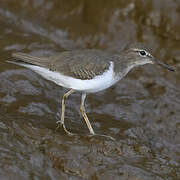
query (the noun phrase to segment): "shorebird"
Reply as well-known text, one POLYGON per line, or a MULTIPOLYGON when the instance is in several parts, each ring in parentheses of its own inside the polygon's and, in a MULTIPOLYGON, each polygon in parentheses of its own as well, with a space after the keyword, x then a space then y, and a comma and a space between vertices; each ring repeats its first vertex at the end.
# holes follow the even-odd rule
POLYGON ((65 102, 66 98, 74 92, 78 91, 82 94, 81 101, 80 110, 89 130, 91 135, 96 135, 86 114, 84 105, 86 96, 89 93, 95 93, 106 89, 110 87, 116 83, 121 79, 134 67, 150 63, 151 64, 158 64, 166 68, 171 71, 175 70, 171 67, 158 60, 145 49, 141 47, 132 45, 122 50, 119 54, 115 54, 100 50, 93 49, 77 50, 68 51, 62 52, 53 56, 43 57, 38 57, 23 53, 19 52, 11 54, 15 59, 15 61, 10 61, 10 62, 18 65, 23 66, 32 70, 39 74, 46 79, 51 81, 70 90, 66 93, 65 93, 62 99, 62 108, 61 119, 57 123, 62 126, 67 134, 74 135, 70 131, 66 129, 65 122, 65 102))

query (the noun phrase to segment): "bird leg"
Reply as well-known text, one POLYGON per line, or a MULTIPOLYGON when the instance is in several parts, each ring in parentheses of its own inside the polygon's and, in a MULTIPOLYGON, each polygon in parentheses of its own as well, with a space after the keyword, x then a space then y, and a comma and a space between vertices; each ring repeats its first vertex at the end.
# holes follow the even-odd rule
POLYGON ((80 110, 85 121, 89 130, 92 135, 95 135, 94 131, 90 123, 90 121, 89 121, 85 111, 84 103, 86 96, 86 94, 84 93, 82 94, 81 103, 80 110))
POLYGON ((115 139, 113 137, 105 135, 96 134, 93 129, 89 120, 86 114, 84 104, 86 96, 86 94, 84 93, 82 94, 81 103, 80 110, 86 123, 91 135, 89 136, 99 136, 107 138, 112 140, 115 141, 115 139))
MULTIPOLYGON (((110 136, 104 135, 100 135, 95 133, 87 116, 85 110, 84 104, 86 96, 86 94, 84 93, 82 94, 81 103, 80 110, 85 121, 90 132, 91 136, 101 136, 107 138, 109 138, 114 141, 116 140, 110 136)), ((65 101, 68 97, 70 95, 74 92, 76 91, 72 89, 71 90, 64 94, 63 98, 62 99, 62 107, 61 120, 57 121, 58 125, 56 129, 56 131, 59 127, 63 126, 64 131, 69 135, 72 135, 70 136, 74 135, 74 134, 67 130, 65 126, 64 120, 65 114, 65 101)))
POLYGON ((66 129, 64 121, 65 113, 65 101, 68 97, 70 95, 74 92, 76 91, 72 89, 71 90, 64 94, 63 98, 62 99, 62 107, 61 120, 57 121, 58 125, 56 129, 56 130, 62 125, 65 132, 70 135, 74 135, 66 129))

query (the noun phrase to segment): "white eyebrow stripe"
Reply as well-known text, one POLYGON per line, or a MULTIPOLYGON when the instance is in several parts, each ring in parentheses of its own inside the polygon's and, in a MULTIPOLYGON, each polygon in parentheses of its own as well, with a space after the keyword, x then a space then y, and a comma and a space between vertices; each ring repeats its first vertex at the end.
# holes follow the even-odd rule
POLYGON ((145 50, 143 49, 139 49, 135 48, 132 50, 137 51, 144 51, 148 54, 149 53, 145 50))
POLYGON ((143 49, 139 49, 135 48, 133 50, 138 52, 141 51, 145 51, 147 56, 153 57, 152 56, 150 53, 143 49))

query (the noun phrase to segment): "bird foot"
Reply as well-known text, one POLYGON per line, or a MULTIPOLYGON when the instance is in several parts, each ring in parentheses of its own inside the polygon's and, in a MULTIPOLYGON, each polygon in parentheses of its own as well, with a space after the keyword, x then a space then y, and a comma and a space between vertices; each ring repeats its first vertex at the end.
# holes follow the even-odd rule
POLYGON ((56 122, 58 124, 55 130, 56 132, 59 128, 63 127, 64 131, 70 136, 77 135, 75 134, 74 134, 67 130, 64 123, 63 124, 61 120, 56 122))
POLYGON ((95 134, 91 134, 87 136, 92 137, 98 136, 96 137, 101 137, 109 139, 113 141, 116 141, 115 138, 112 137, 107 135, 95 134))
MULTIPOLYGON (((61 120, 60 120, 56 122, 58 124, 55 130, 56 132, 59 128, 63 127, 64 131, 70 136, 74 136, 75 135, 80 136, 77 134, 71 133, 71 132, 67 130, 64 123, 63 124, 61 120)), ((86 136, 91 137, 97 137, 95 136, 109 139, 113 141, 117 141, 112 137, 107 135, 103 135, 94 133, 90 133, 92 134, 86 136)))

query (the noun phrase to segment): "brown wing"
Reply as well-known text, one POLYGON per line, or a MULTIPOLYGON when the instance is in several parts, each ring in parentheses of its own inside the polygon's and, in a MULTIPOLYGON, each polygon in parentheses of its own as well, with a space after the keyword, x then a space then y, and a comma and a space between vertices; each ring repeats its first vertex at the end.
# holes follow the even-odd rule
POLYGON ((49 67, 51 70, 58 71, 65 75, 75 77, 73 78, 83 79, 83 80, 87 79, 91 79, 95 77, 96 75, 100 75, 109 68, 110 64, 109 62, 110 58, 110 56, 108 59, 108 54, 102 51, 96 50, 83 50, 79 51, 75 50, 77 51, 69 51, 59 54, 59 56, 56 56, 56 60, 54 62, 53 60, 50 67, 49 67))
POLYGON ((110 64, 109 62, 112 57, 112 55, 103 51, 97 50, 76 50, 74 51, 67 51, 57 54, 53 56, 43 57, 38 57, 30 55, 23 53, 16 53, 12 54, 13 57, 22 62, 30 64, 36 65, 47 68, 52 71, 54 71, 62 73, 62 74, 76 78, 85 80, 86 79, 91 79, 95 77, 96 75, 100 75, 109 68, 110 64))

